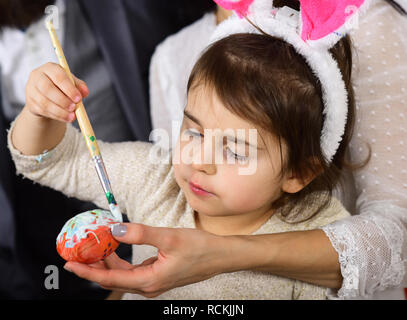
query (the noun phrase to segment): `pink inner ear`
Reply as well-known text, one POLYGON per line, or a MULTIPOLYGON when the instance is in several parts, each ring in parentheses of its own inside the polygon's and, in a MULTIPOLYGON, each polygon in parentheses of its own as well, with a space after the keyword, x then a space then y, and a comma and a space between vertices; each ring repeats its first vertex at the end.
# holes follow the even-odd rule
POLYGON ((343 0, 339 1, 333 0, 300 0, 301 6, 302 30, 301 36, 304 41, 309 40, 318 40, 332 33, 342 27, 346 23, 347 19, 355 13, 355 9, 359 9, 365 2, 365 0, 343 0))
POLYGON ((250 5, 255 1, 253 0, 242 0, 238 1, 226 0, 214 0, 217 4, 227 10, 233 10, 237 13, 240 18, 247 15, 250 5))

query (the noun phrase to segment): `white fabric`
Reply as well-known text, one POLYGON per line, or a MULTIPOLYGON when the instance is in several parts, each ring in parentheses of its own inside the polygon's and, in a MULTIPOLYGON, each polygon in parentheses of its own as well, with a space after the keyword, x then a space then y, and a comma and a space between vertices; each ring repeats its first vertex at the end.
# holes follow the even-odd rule
POLYGON ((395 0, 395 2, 396 2, 403 8, 407 11, 407 0, 395 0))
MULTIPOLYGON (((1 80, 4 90, 3 94, 7 95, 7 100, 12 104, 25 105, 25 87, 31 71, 48 62, 58 63, 50 38, 48 31, 45 26, 46 14, 41 19, 31 25, 24 31, 14 28, 5 28, 0 34, 0 58, 1 80)), ((65 4, 63 0, 57 0, 56 4, 59 14, 59 26, 56 32, 60 40, 62 46, 64 37, 65 4)))
MULTIPOLYGON (((368 142, 372 150, 372 156, 368 165, 353 174, 354 184, 351 180, 352 176, 347 177, 345 184, 354 188, 347 188, 340 198, 349 200, 347 208, 356 207, 350 212, 358 215, 330 225, 323 229, 339 254, 342 273, 344 277, 343 286, 338 292, 332 292, 332 297, 347 298, 364 298, 387 297, 379 294, 384 290, 407 284, 407 105, 407 17, 400 15, 389 5, 381 0, 372 6, 359 22, 359 27, 352 35, 355 47, 354 79, 357 102, 356 125, 350 148, 352 161, 363 160, 368 152, 363 142, 368 142)), ((171 124, 174 120, 179 127, 186 100, 186 85, 190 71, 199 54, 208 45, 210 37, 216 26, 215 15, 207 14, 200 20, 165 40, 157 49, 152 59, 150 79, 151 109, 154 129, 163 128, 171 132, 171 124)), ((178 131, 173 129, 172 139, 177 140, 178 131)), ((398 297, 403 298, 401 289, 397 289, 398 297)))

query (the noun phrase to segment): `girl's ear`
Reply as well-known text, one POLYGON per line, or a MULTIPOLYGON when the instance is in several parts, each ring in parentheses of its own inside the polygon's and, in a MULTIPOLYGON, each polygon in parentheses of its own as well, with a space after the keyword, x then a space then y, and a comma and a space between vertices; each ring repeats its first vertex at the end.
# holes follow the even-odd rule
POLYGON ((282 191, 293 194, 298 192, 300 191, 308 185, 313 179, 314 178, 301 179, 294 177, 296 176, 291 176, 284 181, 282 187, 282 191))
POLYGON ((321 169, 317 160, 313 159, 309 161, 313 162, 314 170, 312 170, 305 168, 303 175, 303 177, 301 177, 297 174, 290 172, 285 179, 282 185, 282 191, 289 193, 296 193, 300 191, 313 181, 316 177, 322 173, 322 167, 321 169), (314 169, 319 168, 316 170, 314 169))

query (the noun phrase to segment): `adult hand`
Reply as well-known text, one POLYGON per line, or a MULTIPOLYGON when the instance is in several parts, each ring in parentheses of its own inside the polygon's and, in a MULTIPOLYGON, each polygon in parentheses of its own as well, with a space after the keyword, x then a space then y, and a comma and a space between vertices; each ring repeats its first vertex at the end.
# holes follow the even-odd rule
POLYGON ((206 232, 194 229, 152 227, 140 224, 128 223, 117 225, 113 228, 113 234, 118 241, 125 243, 138 245, 145 244, 155 246, 158 250, 158 256, 150 258, 138 265, 133 265, 121 259, 114 253, 109 256, 103 261, 89 265, 73 262, 66 263, 65 268, 80 277, 97 283, 105 289, 139 294, 148 297, 155 297, 171 289, 208 279, 220 273, 235 271, 241 268, 248 268, 235 260, 244 249, 239 236, 219 236, 206 232))
POLYGON ((121 259, 114 253, 103 261, 90 265, 71 262, 66 263, 65 268, 83 278, 98 283, 103 287, 110 290, 134 293, 149 297, 155 297, 171 289, 205 280, 221 273, 232 272, 244 270, 256 270, 280 276, 299 280, 318 285, 336 289, 340 288, 342 284, 342 277, 337 253, 322 230, 297 231, 284 233, 249 236, 219 236, 195 229, 167 228, 161 228, 129 223, 118 225, 113 231, 116 239, 121 242, 138 245, 145 244, 154 246, 158 248, 158 256, 150 258, 138 265, 133 265, 121 259), (125 230, 122 236, 115 236, 125 230))

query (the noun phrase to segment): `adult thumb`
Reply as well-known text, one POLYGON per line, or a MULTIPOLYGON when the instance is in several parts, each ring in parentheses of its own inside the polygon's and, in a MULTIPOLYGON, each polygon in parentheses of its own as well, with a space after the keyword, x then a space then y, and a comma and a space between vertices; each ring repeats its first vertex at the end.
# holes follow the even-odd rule
POLYGON ((116 240, 123 243, 140 245, 145 244, 154 246, 160 248, 165 245, 168 239, 171 238, 171 234, 175 232, 175 229, 159 227, 151 227, 146 225, 134 223, 123 223, 119 224, 116 224, 111 227, 112 234, 116 240))

